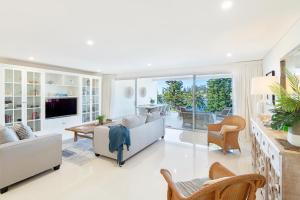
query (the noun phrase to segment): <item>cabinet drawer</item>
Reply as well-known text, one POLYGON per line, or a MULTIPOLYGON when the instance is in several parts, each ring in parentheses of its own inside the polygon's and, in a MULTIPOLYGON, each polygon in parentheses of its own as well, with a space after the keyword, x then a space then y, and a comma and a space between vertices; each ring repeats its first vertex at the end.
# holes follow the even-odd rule
POLYGON ((262 135, 261 136, 261 141, 260 145, 263 152, 268 156, 269 154, 269 143, 267 139, 262 135))
POLYGON ((251 133, 254 134, 255 134, 256 130, 256 128, 254 124, 252 122, 251 124, 251 133))
POLYGON ((277 175, 280 175, 280 155, 278 151, 271 145, 269 145, 269 155, 271 163, 271 164, 273 167, 277 175))
POLYGON ((255 132, 255 136, 257 140, 258 143, 261 144, 261 139, 262 135, 260 131, 256 130, 255 132))

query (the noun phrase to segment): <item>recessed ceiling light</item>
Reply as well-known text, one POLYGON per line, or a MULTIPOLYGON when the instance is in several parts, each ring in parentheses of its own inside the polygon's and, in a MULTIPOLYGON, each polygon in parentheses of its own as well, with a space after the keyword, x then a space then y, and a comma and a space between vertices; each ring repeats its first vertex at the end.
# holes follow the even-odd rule
POLYGON ((223 3, 221 5, 222 10, 230 10, 228 9, 232 8, 233 4, 233 2, 229 0, 225 0, 227 1, 223 1, 223 3))
POLYGON ((148 63, 147 66, 152 66, 152 64, 150 63, 148 63))
POLYGON ((229 58, 232 57, 232 53, 228 53, 225 55, 229 58))
POLYGON ((31 56, 27 58, 29 59, 27 60, 33 61, 35 58, 33 56, 31 56))
POLYGON ((86 43, 88 46, 93 46, 94 45, 94 41, 92 40, 87 40, 86 43))

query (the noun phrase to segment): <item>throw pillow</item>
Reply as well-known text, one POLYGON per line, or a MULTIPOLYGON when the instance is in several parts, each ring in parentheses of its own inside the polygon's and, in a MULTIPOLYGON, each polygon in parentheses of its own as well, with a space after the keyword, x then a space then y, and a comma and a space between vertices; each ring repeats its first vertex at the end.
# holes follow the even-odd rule
POLYGON ((146 116, 141 115, 137 116, 136 115, 132 116, 124 117, 122 120, 122 125, 130 129, 130 128, 134 128, 139 126, 145 124, 146 120, 146 116))
POLYGON ((0 129, 0 144, 2 144, 6 143, 19 141, 19 139, 16 133, 10 128, 5 127, 1 126, 0 129))
POLYGON ((156 111, 157 112, 149 113, 147 115, 146 123, 154 121, 160 118, 161 118, 160 112, 156 111))
POLYGON ((25 125, 21 123, 20 124, 16 124, 13 126, 13 130, 15 131, 18 136, 20 140, 32 138, 36 137, 35 136, 32 131, 30 127, 25 125))
POLYGON ((222 125, 222 127, 220 131, 221 136, 222 135, 226 132, 228 132, 236 130, 238 127, 239 126, 229 125, 222 125))

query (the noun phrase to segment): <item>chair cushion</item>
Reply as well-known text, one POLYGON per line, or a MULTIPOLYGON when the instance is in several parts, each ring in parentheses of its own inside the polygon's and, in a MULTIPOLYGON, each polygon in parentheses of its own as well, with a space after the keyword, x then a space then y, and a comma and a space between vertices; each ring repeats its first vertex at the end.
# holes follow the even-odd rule
POLYGON ((231 177, 223 177, 221 178, 215 179, 211 179, 203 183, 203 186, 207 186, 213 184, 227 179, 231 177))
POLYGON ((190 181, 183 182, 179 182, 175 183, 175 185, 180 192, 183 196, 188 197, 190 196, 201 188, 206 181, 211 180, 207 177, 208 178, 194 179, 190 181))
POLYGON ((13 130, 15 131, 18 136, 20 140, 32 138, 36 137, 35 136, 32 131, 30 127, 25 125, 21 123, 20 124, 16 124, 13 126, 13 130))
POLYGON ((10 128, 5 127, 1 126, 0 127, 0 144, 2 144, 6 143, 19 141, 19 139, 16 133, 10 128))
POLYGON ((220 132, 221 136, 222 135, 226 132, 234 131, 234 130, 238 129, 238 126, 230 125, 222 125, 220 132))
POLYGON ((212 137, 216 138, 217 139, 223 139, 223 134, 219 134, 221 133, 218 131, 208 131, 208 134, 212 137))

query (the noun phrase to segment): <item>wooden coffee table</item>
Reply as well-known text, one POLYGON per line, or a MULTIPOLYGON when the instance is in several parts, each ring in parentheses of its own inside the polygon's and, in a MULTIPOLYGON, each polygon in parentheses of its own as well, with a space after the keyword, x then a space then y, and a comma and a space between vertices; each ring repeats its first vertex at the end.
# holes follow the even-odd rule
MULTIPOLYGON (((78 126, 67 128, 64 130, 70 131, 74 133, 74 141, 75 143, 78 139, 78 137, 81 137, 91 139, 93 140, 94 136, 94 129, 99 126, 103 126, 94 122, 92 123, 84 124, 78 126)), ((114 122, 106 122, 102 125, 106 125, 112 123, 114 122)))

